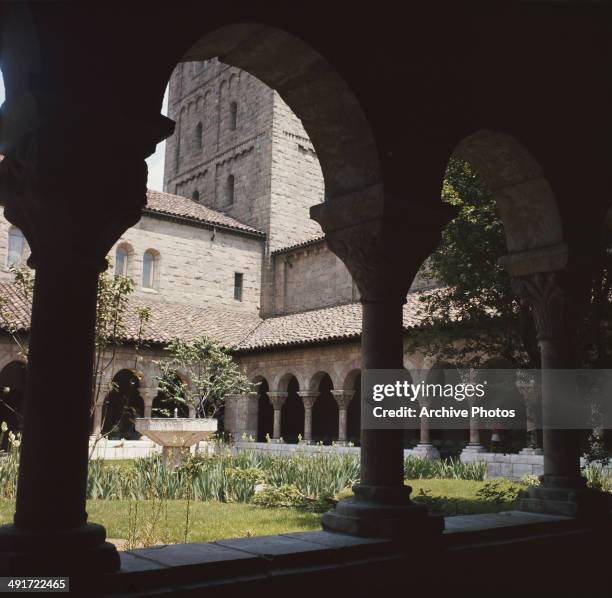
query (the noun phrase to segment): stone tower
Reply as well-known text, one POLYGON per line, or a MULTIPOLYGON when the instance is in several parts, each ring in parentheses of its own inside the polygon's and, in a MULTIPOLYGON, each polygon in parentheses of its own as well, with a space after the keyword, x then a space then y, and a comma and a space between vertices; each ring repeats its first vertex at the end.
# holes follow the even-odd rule
MULTIPOLYGON (((169 94, 169 116, 177 122, 175 134, 167 140, 164 177, 164 191, 193 199, 263 231, 267 236, 267 257, 272 251, 322 234, 319 225, 309 218, 309 206, 323 201, 324 189, 322 173, 312 145, 301 123, 276 92, 246 72, 212 59, 207 61, 182 63, 177 66, 170 79, 169 94)), ((265 296, 261 305, 265 313, 265 296)))

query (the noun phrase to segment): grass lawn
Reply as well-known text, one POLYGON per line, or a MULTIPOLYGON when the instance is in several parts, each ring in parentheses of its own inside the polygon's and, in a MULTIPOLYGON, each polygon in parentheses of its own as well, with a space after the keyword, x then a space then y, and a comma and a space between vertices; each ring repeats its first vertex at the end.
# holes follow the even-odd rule
MULTIPOLYGON (((189 530, 187 541, 192 542, 217 540, 223 538, 284 533, 290 531, 306 531, 320 529, 320 514, 284 508, 268 509, 242 503, 192 502, 190 511, 189 530)), ((185 542, 186 501, 175 500, 166 502, 167 512, 154 501, 137 501, 138 515, 134 517, 136 501, 118 500, 89 500, 87 506, 90 521, 102 524, 106 527, 108 537, 123 539, 135 534, 146 544, 185 542), (157 521, 152 530, 151 521, 157 521)), ((14 501, 3 499, 0 502, 0 523, 11 523, 14 511, 14 501)))
MULTIPOLYGON (((287 508, 265 508, 243 503, 210 502, 192 502, 190 508, 188 542, 211 541, 223 538, 275 534, 293 531, 306 531, 320 529, 320 514, 287 508)), ((90 520, 106 526, 108 538, 129 539, 143 545, 185 542, 186 500, 173 500, 162 503, 157 501, 89 500, 87 506, 90 520)), ((444 515, 471 514, 503 511, 511 508, 512 502, 497 504, 480 499, 476 494, 485 482, 450 479, 419 479, 405 481, 413 487, 412 498, 419 502, 425 502, 432 513, 444 515)), ((14 508, 14 501, 0 498, 0 523, 11 523, 14 508)), ((338 498, 350 496, 351 490, 347 489, 338 494, 338 498)))
MULTIPOLYGON (((484 500, 477 496, 477 491, 484 486, 485 482, 455 479, 413 479, 405 482, 413 488, 411 498, 418 502, 423 502, 427 504, 431 513, 448 516, 456 515, 488 513, 512 509, 512 502, 506 502, 498 504, 484 500)), ((351 495, 351 490, 347 489, 338 494, 339 499, 351 495)))

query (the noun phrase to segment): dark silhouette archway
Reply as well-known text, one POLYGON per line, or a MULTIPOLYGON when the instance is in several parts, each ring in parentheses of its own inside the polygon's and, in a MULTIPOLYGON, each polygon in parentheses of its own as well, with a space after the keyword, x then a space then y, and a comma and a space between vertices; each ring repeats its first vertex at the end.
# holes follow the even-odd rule
POLYGON ((298 394, 299 388, 299 384, 296 378, 292 376, 289 380, 287 386, 287 391, 288 395, 281 412, 281 435, 284 441, 290 443, 297 443, 300 436, 304 437, 304 408, 302 400, 298 394))
POLYGON ((144 416, 144 402, 139 393, 139 379, 132 370, 122 370, 113 377, 113 388, 104 399, 102 417, 102 432, 110 439, 138 439, 142 436, 135 429, 135 418, 144 416))

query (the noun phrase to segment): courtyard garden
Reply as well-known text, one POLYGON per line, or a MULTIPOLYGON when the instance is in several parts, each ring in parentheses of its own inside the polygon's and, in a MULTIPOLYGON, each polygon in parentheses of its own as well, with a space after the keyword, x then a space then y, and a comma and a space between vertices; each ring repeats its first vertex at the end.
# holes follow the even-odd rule
MULTIPOLYGON (((315 455, 296 452, 290 456, 263 455, 254 451, 235 453, 219 447, 214 454, 190 456, 181 467, 167 467, 159 455, 141 459, 117 461, 90 459, 87 493, 89 518, 105 526, 109 537, 121 548, 127 549, 158 544, 207 541, 228 537, 251 536, 320 529, 320 513, 331 508, 337 500, 348 496, 359 475, 359 457, 353 454, 320 453, 315 455)), ((486 466, 482 463, 463 463, 458 460, 432 460, 409 457, 404 462, 404 478, 412 488, 412 500, 427 505, 431 513, 446 516, 495 512, 510 509, 520 489, 539 482, 534 476, 515 482, 500 478, 486 480, 486 466)), ((0 524, 10 522, 14 511, 17 482, 19 440, 11 435, 9 449, 0 455, 0 524)), ((612 491, 612 480, 595 467, 585 470, 591 485, 612 491)))

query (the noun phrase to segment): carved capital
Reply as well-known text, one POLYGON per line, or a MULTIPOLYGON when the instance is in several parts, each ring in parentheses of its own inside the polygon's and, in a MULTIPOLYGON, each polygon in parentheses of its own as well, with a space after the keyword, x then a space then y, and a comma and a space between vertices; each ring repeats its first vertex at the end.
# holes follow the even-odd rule
POLYGON ((311 207, 311 217, 320 223, 325 233, 328 246, 344 263, 351 274, 359 290, 362 301, 403 301, 415 275, 425 259, 431 254, 440 242, 441 231, 456 213, 455 209, 441 202, 426 204, 398 200, 385 195, 380 185, 311 207))
POLYGON ((53 111, 10 145, 5 158, 0 164, 0 194, 5 202, 5 217, 23 231, 32 251, 29 263, 33 268, 43 263, 59 268, 86 265, 101 271, 105 266, 105 256, 122 233, 138 221, 146 201, 147 168, 144 160, 158 142, 173 130, 168 119, 160 116, 160 122, 147 125, 131 121, 121 115, 103 111, 92 114, 71 106, 72 110, 53 111), (118 144, 115 134, 116 130, 127 132, 118 144))
POLYGON ((531 275, 512 278, 512 287, 514 292, 518 297, 522 306, 530 310, 534 320, 538 341, 549 340, 561 337, 564 312, 564 294, 558 283, 557 276, 554 272, 541 272, 531 275))
POLYGON ((312 409, 317 399, 320 395, 320 392, 316 391, 298 391, 297 395, 298 394, 302 400, 305 409, 312 409))
POLYGON ((288 396, 288 392, 272 391, 268 391, 267 395, 275 411, 280 411, 288 396))
POLYGON ((350 403, 353 398, 355 394, 355 390, 331 390, 331 393, 337 403, 339 410, 348 410, 350 403))

